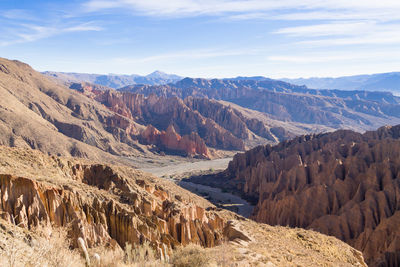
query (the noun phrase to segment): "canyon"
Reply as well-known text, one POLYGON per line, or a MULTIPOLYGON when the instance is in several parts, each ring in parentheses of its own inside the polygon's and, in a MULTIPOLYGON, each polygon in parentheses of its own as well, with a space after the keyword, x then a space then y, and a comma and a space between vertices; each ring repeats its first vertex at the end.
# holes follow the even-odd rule
POLYGON ((209 248, 218 248, 226 241, 249 264, 252 253, 259 253, 253 260, 277 265, 322 263, 347 266, 365 266, 361 250, 370 266, 392 266, 398 264, 397 191, 400 126, 381 128, 375 132, 358 133, 388 123, 400 122, 399 98, 384 92, 317 90, 273 80, 183 79, 174 83, 157 85, 133 85, 116 90, 107 86, 78 81, 66 81, 58 77, 45 77, 23 62, 0 59, 0 217, 8 223, 14 223, 29 230, 42 223, 69 229, 69 236, 75 248, 80 237, 90 248, 107 247, 124 248, 126 243, 139 244, 150 242, 160 256, 165 257, 182 245, 196 244, 209 248), (217 205, 180 187, 170 178, 179 179, 192 174, 196 175, 180 184, 195 192, 201 190, 217 205), (225 171, 214 174, 236 153, 225 171), (237 211, 246 216, 251 213, 250 220, 220 207, 237 211), (136 169, 137 167, 153 173, 162 179, 136 169), (355 130, 331 131, 345 127, 355 130), (230 199, 240 203, 226 203, 230 199), (208 175, 196 174, 200 170, 208 175), (250 255, 243 255, 245 249, 250 255))

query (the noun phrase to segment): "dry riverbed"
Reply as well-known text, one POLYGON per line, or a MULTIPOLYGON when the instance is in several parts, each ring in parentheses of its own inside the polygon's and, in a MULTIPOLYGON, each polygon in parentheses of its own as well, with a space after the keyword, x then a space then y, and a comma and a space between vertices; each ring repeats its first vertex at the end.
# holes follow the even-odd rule
POLYGON ((187 178, 191 176, 225 170, 232 158, 221 158, 223 159, 207 160, 190 162, 186 162, 159 167, 143 168, 141 170, 152 174, 161 178, 170 179, 174 180, 180 186, 190 191, 207 199, 215 205, 235 212, 245 217, 250 217, 254 207, 240 197, 227 192, 223 192, 221 189, 185 181, 183 178, 187 178))
POLYGON ((218 171, 223 170, 227 168, 228 164, 233 158, 221 158, 223 159, 207 160, 199 160, 191 162, 185 162, 163 166, 141 168, 142 171, 148 172, 156 176, 166 178, 181 178, 190 176, 194 174, 198 174, 202 172, 213 171, 218 171))

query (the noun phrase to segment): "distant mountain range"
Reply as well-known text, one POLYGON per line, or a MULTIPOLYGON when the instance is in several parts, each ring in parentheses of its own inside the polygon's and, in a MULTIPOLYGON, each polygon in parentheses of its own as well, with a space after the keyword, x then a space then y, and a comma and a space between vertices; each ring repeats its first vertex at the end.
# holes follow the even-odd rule
MULTIPOLYGON (((303 86, 315 89, 327 89, 350 90, 375 91, 387 91, 399 95, 400 93, 400 72, 385 73, 366 75, 347 76, 335 78, 327 77, 321 78, 317 77, 309 78, 299 78, 293 79, 283 78, 279 80, 296 85, 303 86)), ((156 71, 146 76, 142 76, 134 74, 130 75, 108 74, 109 75, 93 74, 56 72, 47 71, 42 73, 50 77, 54 77, 67 83, 76 82, 87 82, 110 87, 116 89, 131 85, 141 84, 150 85, 162 85, 176 83, 184 78, 174 74, 168 74, 160 71, 156 71)), ((272 79, 261 76, 251 76, 253 77, 237 76, 239 77, 220 79, 226 81, 275 81, 272 79)))
POLYGON ((50 71, 46 71, 41 73, 45 75, 56 78, 63 81, 67 83, 78 82, 87 82, 109 87, 116 89, 130 85, 137 84, 161 85, 163 84, 174 83, 184 78, 177 75, 172 74, 168 74, 160 71, 156 71, 148 75, 144 76, 136 75, 137 74, 128 75, 110 74, 106 75, 98 74, 76 73, 56 72, 50 71))
MULTIPOLYGON (((352 90, 381 91, 388 91, 396 94, 400 94, 400 72, 392 72, 388 73, 366 75, 347 76, 335 78, 310 78, 306 79, 302 78, 296 79, 282 79, 282 80, 293 84, 300 85, 304 85, 310 88, 321 89, 329 89, 352 90)), ((259 77, 255 77, 255 79, 259 79, 259 77)))

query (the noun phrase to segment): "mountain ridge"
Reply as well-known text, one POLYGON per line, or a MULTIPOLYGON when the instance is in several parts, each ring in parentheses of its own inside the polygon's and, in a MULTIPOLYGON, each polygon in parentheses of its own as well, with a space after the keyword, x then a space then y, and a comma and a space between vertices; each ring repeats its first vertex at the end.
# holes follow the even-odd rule
POLYGON ((330 89, 353 90, 382 91, 388 91, 396 94, 400 94, 400 72, 389 72, 387 73, 369 74, 363 75, 345 76, 333 78, 331 77, 317 77, 305 78, 289 79, 285 78, 280 80, 282 80, 299 85, 305 85, 311 88, 320 89, 330 89))
POLYGON ((183 78, 179 76, 174 74, 168 74, 158 70, 144 76, 135 74, 99 74, 81 73, 61 72, 45 71, 41 73, 45 75, 62 81, 65 83, 78 82, 87 82, 110 87, 115 89, 126 86, 134 84, 149 84, 153 85, 173 83, 182 79, 183 78))

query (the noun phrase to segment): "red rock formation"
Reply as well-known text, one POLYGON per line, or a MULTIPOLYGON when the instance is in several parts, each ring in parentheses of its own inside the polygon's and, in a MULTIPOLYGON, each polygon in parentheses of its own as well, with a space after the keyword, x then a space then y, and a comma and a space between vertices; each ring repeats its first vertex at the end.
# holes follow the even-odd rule
MULTIPOLYGON (((275 225, 286 225, 313 229, 329 235, 333 235, 362 251, 369 266, 398 266, 400 262, 400 231, 398 227, 400 219, 400 152, 400 125, 395 127, 384 127, 375 132, 368 132, 364 135, 349 131, 339 131, 327 134, 303 136, 287 142, 283 142, 276 146, 260 146, 245 153, 236 155, 226 171, 219 178, 220 186, 229 187, 257 200, 257 204, 252 217, 257 221, 275 225)), ((210 181, 215 181, 217 177, 211 177, 210 181)))
POLYGON ((177 133, 172 125, 169 126, 166 131, 159 131, 150 124, 141 134, 141 138, 145 143, 150 144, 155 144, 169 151, 174 152, 183 153, 187 156, 194 156, 199 155, 204 158, 210 158, 209 150, 202 139, 195 133, 188 135, 181 136, 177 133))
POLYGON ((108 107, 113 111, 134 120, 139 123, 145 125, 151 124, 158 129, 167 131, 169 126, 173 125, 176 132, 180 135, 187 141, 189 140, 194 141, 199 138, 193 136, 193 132, 197 133, 204 141, 208 146, 225 149, 244 150, 244 144, 242 140, 236 137, 230 132, 219 125, 211 119, 202 117, 202 115, 186 106, 184 102, 177 98, 169 98, 167 99, 158 97, 153 94, 147 97, 140 95, 127 92, 102 91, 94 98, 108 107))

